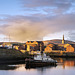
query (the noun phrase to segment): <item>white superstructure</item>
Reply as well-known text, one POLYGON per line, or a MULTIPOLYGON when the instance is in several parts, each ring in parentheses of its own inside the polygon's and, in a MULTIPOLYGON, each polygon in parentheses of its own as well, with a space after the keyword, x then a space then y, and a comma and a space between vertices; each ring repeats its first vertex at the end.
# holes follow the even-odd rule
POLYGON ((45 52, 43 55, 39 54, 36 56, 34 56, 34 60, 39 60, 49 62, 54 62, 56 60, 54 60, 48 56, 46 56, 45 52))

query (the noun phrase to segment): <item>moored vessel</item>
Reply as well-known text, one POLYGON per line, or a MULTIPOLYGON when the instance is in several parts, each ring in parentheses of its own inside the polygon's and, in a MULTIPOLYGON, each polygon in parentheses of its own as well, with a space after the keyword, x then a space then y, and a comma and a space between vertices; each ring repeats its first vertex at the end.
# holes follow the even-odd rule
POLYGON ((57 61, 53 59, 48 56, 46 56, 45 52, 44 54, 40 55, 42 54, 39 54, 33 57, 33 59, 28 58, 30 59, 25 59, 26 68, 34 68, 38 67, 51 66, 56 66, 57 61))

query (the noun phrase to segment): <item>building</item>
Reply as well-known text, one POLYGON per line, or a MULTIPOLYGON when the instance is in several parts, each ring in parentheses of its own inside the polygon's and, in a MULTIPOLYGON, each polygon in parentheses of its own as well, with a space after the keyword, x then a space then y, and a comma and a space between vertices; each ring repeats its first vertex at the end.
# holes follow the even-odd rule
POLYGON ((60 44, 55 44, 51 43, 53 44, 48 44, 44 50, 44 52, 75 52, 75 44, 65 44, 64 35, 63 36, 62 43, 60 44))
POLYGON ((66 52, 75 52, 75 48, 71 45, 68 45, 66 48, 66 52))
POLYGON ((44 49, 44 43, 41 41, 27 41, 26 43, 27 47, 27 51, 31 52, 38 51, 43 51, 44 49))
POLYGON ((13 46, 13 49, 18 50, 19 50, 19 45, 17 44, 13 44, 12 48, 13 46))
POLYGON ((62 52, 66 51, 66 47, 65 49, 63 46, 58 46, 60 45, 53 44, 53 46, 51 45, 52 46, 48 46, 51 44, 47 45, 45 49, 44 48, 44 52, 59 52, 64 51, 62 52))
POLYGON ((48 44, 44 50, 44 52, 50 52, 55 49, 55 45, 53 44, 48 44))
POLYGON ((20 50, 26 50, 27 48, 26 44, 13 44, 13 49, 20 50))
POLYGON ((1 43, 0 44, 0 48, 8 49, 12 49, 12 44, 9 42, 3 42, 1 43))

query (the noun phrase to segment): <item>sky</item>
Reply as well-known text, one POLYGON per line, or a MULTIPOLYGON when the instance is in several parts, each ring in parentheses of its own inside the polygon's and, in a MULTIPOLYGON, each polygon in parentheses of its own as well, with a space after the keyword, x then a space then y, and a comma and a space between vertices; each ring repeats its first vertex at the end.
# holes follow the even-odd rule
POLYGON ((9 41, 9 39, 12 41, 17 41, 22 42, 34 40, 47 40, 58 39, 62 39, 63 33, 65 37, 65 40, 68 40, 75 41, 75 0, 0 0, 0 41, 9 41))

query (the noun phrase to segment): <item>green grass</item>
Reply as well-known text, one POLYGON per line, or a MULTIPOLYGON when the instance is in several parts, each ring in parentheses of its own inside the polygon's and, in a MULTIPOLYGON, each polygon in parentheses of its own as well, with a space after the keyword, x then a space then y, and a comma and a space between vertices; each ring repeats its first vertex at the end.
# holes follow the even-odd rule
POLYGON ((24 53, 24 54, 17 50, 7 49, 0 49, 0 59, 14 59, 19 58, 23 58, 27 57, 27 54, 24 53))

